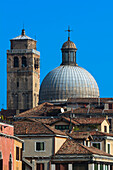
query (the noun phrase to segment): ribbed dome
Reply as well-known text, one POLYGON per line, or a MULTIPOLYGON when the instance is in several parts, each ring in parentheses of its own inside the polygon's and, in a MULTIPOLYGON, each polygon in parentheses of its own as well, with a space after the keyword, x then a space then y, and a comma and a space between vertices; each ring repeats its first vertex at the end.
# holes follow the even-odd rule
POLYGON ((71 48, 72 48, 76 49, 76 45, 71 41, 69 40, 67 41, 63 44, 62 49, 71 48))
POLYGON ((71 97, 76 98, 98 98, 99 96, 99 91, 98 86, 95 80, 91 74, 89 72, 82 68, 78 66, 65 65, 61 65, 48 73, 46 77, 44 79, 41 85, 40 91, 40 95, 39 97, 40 103, 46 102, 50 102, 54 103, 67 101, 67 99, 71 97))

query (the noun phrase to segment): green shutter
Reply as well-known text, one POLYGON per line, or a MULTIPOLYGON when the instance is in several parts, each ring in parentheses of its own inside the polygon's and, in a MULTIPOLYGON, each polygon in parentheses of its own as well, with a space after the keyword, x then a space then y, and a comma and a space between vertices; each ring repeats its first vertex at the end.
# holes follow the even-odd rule
POLYGON ((98 164, 94 164, 94 170, 98 170, 98 164))

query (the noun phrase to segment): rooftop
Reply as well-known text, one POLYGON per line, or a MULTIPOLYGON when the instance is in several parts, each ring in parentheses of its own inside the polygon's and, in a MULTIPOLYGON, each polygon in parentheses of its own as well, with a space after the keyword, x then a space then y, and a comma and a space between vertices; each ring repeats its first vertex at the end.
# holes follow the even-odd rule
POLYGON ((58 114, 59 112, 60 114, 61 108, 60 106, 56 106, 53 104, 45 102, 46 103, 41 104, 38 106, 24 112, 16 116, 17 117, 35 117, 46 116, 50 115, 48 116, 52 115, 50 116, 54 115, 54 116, 58 114))
POLYGON ((32 40, 37 41, 31 38, 26 35, 25 34, 25 30, 23 28, 21 35, 18 36, 10 40, 32 40))
POLYGON ((103 102, 104 103, 109 102, 113 102, 113 98, 69 98, 67 101, 67 103, 94 103, 103 102))
POLYGON ((63 135, 67 136, 66 135, 65 133, 60 131, 61 130, 57 130, 53 128, 48 125, 46 125, 42 123, 39 121, 34 120, 30 119, 25 119, 27 120, 23 119, 25 120, 19 121, 14 122, 14 133, 17 135, 27 135, 25 134, 30 135, 45 135, 47 134, 52 135, 56 134, 59 135, 63 135))
POLYGON ((85 154, 83 155, 87 154, 91 154, 89 155, 95 154, 99 155, 108 156, 112 157, 113 156, 103 151, 91 146, 92 147, 88 147, 83 145, 79 143, 77 143, 73 140, 71 139, 67 139, 61 147, 56 154, 57 155, 64 155, 69 154, 67 155, 78 154, 85 154))

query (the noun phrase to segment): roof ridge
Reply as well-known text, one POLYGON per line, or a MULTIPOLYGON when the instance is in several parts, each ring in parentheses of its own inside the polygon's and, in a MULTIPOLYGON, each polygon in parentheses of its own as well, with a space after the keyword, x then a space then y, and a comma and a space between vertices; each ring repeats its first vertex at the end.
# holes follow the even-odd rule
POLYGON ((55 132, 48 127, 50 125, 47 125, 41 122, 41 123, 53 133, 55 134, 55 132))
POLYGON ((72 117, 71 122, 73 121, 76 125, 76 123, 80 124, 81 123, 75 120, 74 121, 72 117))
POLYGON ((88 147, 82 144, 78 143, 81 147, 87 150, 91 153, 92 153, 88 148, 88 147))

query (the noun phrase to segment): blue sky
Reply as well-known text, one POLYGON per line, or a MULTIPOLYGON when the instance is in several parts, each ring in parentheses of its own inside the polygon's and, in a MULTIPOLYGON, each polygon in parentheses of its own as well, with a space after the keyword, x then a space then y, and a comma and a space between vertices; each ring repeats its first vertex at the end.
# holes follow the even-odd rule
POLYGON ((47 73, 56 67, 60 65, 61 61, 61 50, 62 45, 67 39, 67 34, 65 31, 69 25, 72 30, 71 35, 71 39, 76 45, 78 49, 77 54, 77 61, 78 65, 86 69, 93 75, 97 82, 100 90, 100 97, 113 97, 113 77, 112 79, 113 71, 113 0, 104 1, 106 0, 99 1, 83 0, 69 0, 71 1, 64 0, 60 0, 54 1, 50 0, 46 1, 32 0, 33 1, 25 0, 4 0, 6 1, 1 1, 0 12, 0 63, 0 108, 6 108, 6 103, 7 95, 6 97, 7 85, 6 62, 6 50, 10 49, 10 42, 9 40, 21 34, 24 22, 24 27, 27 35, 33 38, 37 38, 37 49, 42 54, 40 55, 41 61, 41 82, 47 73))

